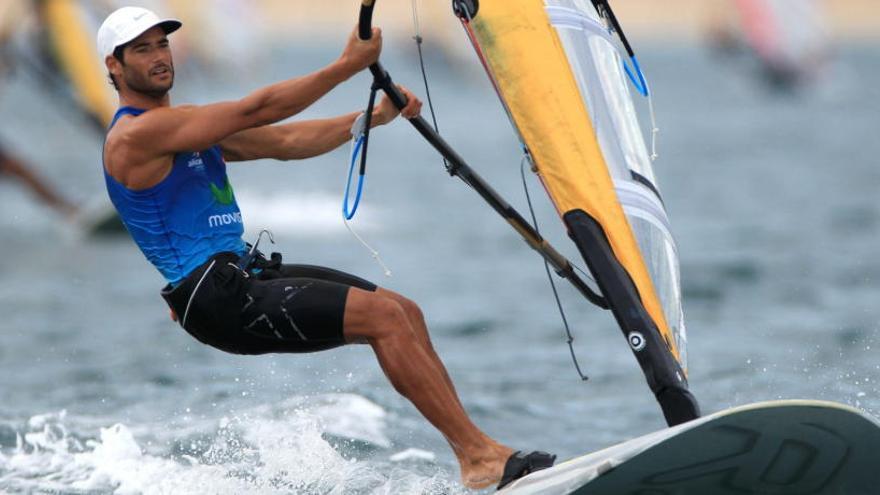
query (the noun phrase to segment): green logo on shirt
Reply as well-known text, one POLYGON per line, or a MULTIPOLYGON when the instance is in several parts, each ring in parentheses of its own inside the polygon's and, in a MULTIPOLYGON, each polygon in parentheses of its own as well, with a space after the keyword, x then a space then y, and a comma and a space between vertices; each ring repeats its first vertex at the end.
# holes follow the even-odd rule
POLYGON ((213 196, 216 201, 222 205, 231 205, 234 201, 234 195, 232 187, 227 177, 223 190, 219 188, 213 183, 210 183, 210 188, 213 196))

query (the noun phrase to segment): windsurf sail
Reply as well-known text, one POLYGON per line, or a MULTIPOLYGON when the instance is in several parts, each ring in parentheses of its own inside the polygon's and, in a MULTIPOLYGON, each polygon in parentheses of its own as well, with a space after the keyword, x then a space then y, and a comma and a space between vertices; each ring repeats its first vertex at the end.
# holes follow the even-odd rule
POLYGON ((760 61, 771 79, 780 83, 790 83, 813 74, 821 67, 827 57, 828 49, 828 32, 820 0, 735 0, 734 4, 745 43, 760 61))
MULTIPOLYGON (((512 207, 499 197, 421 117, 410 120, 416 128, 446 159, 449 172, 465 181, 499 212, 548 263, 592 302, 613 312, 670 426, 699 417, 698 404, 688 389, 686 370, 686 336, 682 311, 677 251, 627 85, 624 66, 612 38, 611 27, 620 28, 606 1, 566 0, 453 0, 453 7, 462 22, 507 111, 509 117, 568 232, 588 266, 601 292, 597 295, 571 270, 571 263, 544 240, 512 207)), ((370 67, 377 83, 400 109, 405 103, 382 65, 370 67)), ((360 37, 368 39, 374 0, 362 0, 360 37)), ((642 91, 649 91, 634 58, 635 69, 628 71, 642 91)))
POLYGON ((84 12, 77 1, 69 0, 42 0, 38 2, 48 33, 48 41, 52 56, 65 76, 69 80, 72 90, 80 108, 88 115, 103 129, 108 125, 116 108, 116 97, 107 79, 103 61, 95 50, 91 28, 84 12))

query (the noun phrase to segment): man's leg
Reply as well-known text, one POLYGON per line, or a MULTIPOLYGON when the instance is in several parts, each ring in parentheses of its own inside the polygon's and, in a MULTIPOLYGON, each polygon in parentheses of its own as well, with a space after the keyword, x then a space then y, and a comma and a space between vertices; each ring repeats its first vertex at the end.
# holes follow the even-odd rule
POLYGON ((372 346, 382 368, 396 390, 412 402, 416 407, 447 439, 459 461, 464 484, 473 488, 480 488, 495 484, 501 479, 505 464, 513 451, 493 440, 475 426, 461 405, 443 365, 431 348, 420 313, 414 314, 413 303, 402 303, 388 291, 381 290, 374 292, 351 288, 346 302, 344 318, 344 334, 347 341, 354 342, 365 340, 372 346), (414 325, 412 320, 422 320, 414 325))
POLYGON ((76 207, 56 192, 33 172, 27 168, 25 164, 20 161, 5 154, 0 149, 0 175, 7 174, 16 177, 27 186, 38 197, 46 204, 61 214, 69 217, 76 212, 76 207))
POLYGON ((399 303, 403 309, 411 326, 416 333, 419 342, 435 364, 442 372, 446 383, 458 401, 459 399, 453 383, 445 367, 433 347, 422 311, 415 302, 395 292, 382 288, 378 288, 376 292, 380 295, 388 297, 399 303))

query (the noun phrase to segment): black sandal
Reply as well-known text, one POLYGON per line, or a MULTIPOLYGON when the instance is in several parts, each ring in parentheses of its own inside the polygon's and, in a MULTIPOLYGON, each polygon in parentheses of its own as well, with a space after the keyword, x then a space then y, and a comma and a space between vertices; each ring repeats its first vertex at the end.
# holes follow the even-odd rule
POLYGON ((556 456, 545 452, 538 451, 534 451, 528 454, 524 454, 520 451, 515 451, 506 462, 502 477, 497 489, 499 490, 514 481, 536 471, 551 467, 554 463, 556 456))

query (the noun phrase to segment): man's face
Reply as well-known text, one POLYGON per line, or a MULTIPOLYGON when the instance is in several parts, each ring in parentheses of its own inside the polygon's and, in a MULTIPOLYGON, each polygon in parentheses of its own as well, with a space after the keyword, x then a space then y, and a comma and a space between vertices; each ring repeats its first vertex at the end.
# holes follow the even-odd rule
POLYGON ((147 31, 124 48, 124 62, 121 66, 123 81, 130 90, 154 97, 161 98, 172 88, 174 79, 173 61, 168 39, 163 29, 157 26, 147 31))

